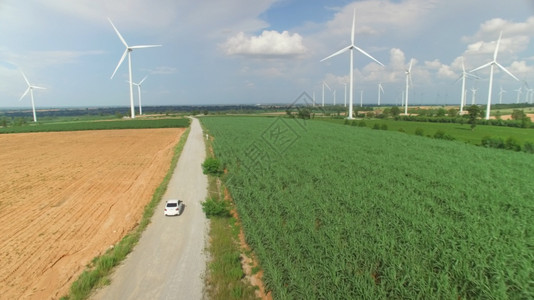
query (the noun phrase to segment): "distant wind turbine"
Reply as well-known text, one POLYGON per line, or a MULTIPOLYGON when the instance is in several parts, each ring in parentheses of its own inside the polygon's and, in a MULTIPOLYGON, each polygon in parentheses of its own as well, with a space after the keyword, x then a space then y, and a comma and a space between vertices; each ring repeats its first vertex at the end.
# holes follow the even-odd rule
POLYGON ((379 83, 378 86, 378 104, 376 105, 380 106, 381 98, 381 93, 384 93, 384 90, 382 86, 382 83, 379 83))
POLYGON ((509 75, 515 79, 519 81, 519 79, 510 72, 496 61, 499 47, 502 35, 502 31, 501 30, 496 46, 493 57, 493 60, 488 63, 474 69, 471 72, 477 71, 481 69, 485 68, 489 66, 490 68, 489 88, 488 93, 488 99, 486 111, 486 115, 485 119, 488 120, 490 116, 492 90, 493 78, 494 66, 496 65, 497 66, 504 71, 509 75))
POLYGON ((464 113, 463 112, 463 108, 466 103, 465 97, 466 95, 466 90, 465 86, 466 78, 470 77, 479 79, 478 78, 478 77, 466 71, 464 62, 464 58, 462 55, 462 73, 458 79, 455 81, 462 79, 462 92, 461 97, 460 114, 464 113))
POLYGON ((26 82, 28 87, 21 97, 20 97, 19 101, 21 101, 28 93, 29 91, 31 100, 33 114, 33 118, 34 122, 37 122, 33 93, 33 89, 45 89, 47 88, 37 86, 30 84, 30 83, 27 78, 23 72, 21 72, 26 82))
POLYGON ((327 83, 325 82, 327 81, 323 81, 322 90, 322 105, 324 108, 324 100, 325 100, 324 96, 325 86, 331 91, 331 89, 327 83))
POLYGON ((476 93, 478 89, 474 88, 471 88, 472 95, 472 99, 471 104, 474 105, 476 104, 476 93))
POLYGON ((406 84, 405 99, 404 103, 405 107, 405 114, 406 116, 408 111, 408 107, 409 89, 410 85, 414 85, 412 83, 411 74, 411 70, 413 61, 413 57, 410 61, 409 67, 406 71, 405 69, 406 80, 406 84))
POLYGON ((522 92, 522 87, 517 88, 519 89, 513 90, 517 92, 517 96, 516 103, 519 103, 520 99, 520 96, 522 92))
POLYGON ((132 82, 133 85, 137 86, 138 90, 139 114, 140 115, 142 115, 142 111, 141 94, 141 85, 145 80, 148 77, 146 76, 138 83, 132 82))
POLYGON ((342 83, 344 84, 344 107, 348 106, 347 105, 347 85, 346 83, 342 83))
POLYGON ((336 91, 338 90, 334 89, 332 93, 333 93, 333 104, 335 107, 336 103, 336 91))
POLYGON ((159 47, 162 45, 146 45, 128 46, 125 40, 109 18, 108 19, 115 31, 119 38, 126 48, 122 56, 111 77, 111 80, 115 74, 127 55, 128 55, 129 77, 130 98, 131 112, 131 118, 135 118, 134 104, 133 97, 133 90, 132 71, 131 56, 131 52, 135 49, 155 47, 159 47))
POLYGON ((363 107, 363 88, 360 92, 360 107, 363 107))
POLYGON ((506 90, 503 89, 501 85, 499 93, 499 104, 502 104, 502 97, 505 92, 506 94, 506 90))
POLYGON ((353 19, 351 37, 351 44, 327 57, 321 60, 321 62, 345 52, 350 50, 350 74, 349 78, 350 82, 349 95, 349 112, 348 119, 353 119, 353 61, 353 54, 354 50, 356 50, 370 58, 374 61, 383 66, 383 64, 366 52, 354 44, 355 24, 355 9, 353 12, 353 19))

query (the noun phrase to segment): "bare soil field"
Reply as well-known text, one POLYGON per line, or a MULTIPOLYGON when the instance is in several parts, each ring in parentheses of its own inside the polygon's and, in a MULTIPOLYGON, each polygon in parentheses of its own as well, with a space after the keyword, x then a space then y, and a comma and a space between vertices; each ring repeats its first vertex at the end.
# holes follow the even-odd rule
POLYGON ((0 270, 0 299, 56 299, 66 294, 71 284, 91 261, 93 257, 100 255, 132 229, 141 218, 144 207, 151 199, 156 188, 162 181, 169 168, 174 148, 185 129, 137 129, 133 130, 112 130, 16 134, 0 135, 0 270))

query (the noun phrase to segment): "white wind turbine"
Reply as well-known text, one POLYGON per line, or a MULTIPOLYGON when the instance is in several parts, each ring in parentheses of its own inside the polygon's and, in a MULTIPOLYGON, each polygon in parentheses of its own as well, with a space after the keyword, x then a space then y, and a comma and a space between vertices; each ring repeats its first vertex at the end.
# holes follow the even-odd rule
POLYGON ((472 96, 472 98, 471 105, 475 105, 476 101, 476 93, 478 89, 474 88, 471 88, 472 96))
POLYGON ((382 83, 379 83, 378 86, 378 104, 376 105, 380 106, 381 98, 381 92, 383 95, 384 91, 384 90, 382 86, 382 83))
POLYGON ((135 118, 134 104, 133 97, 133 86, 132 75, 131 56, 131 52, 135 49, 155 47, 158 47, 162 45, 146 45, 128 46, 125 40, 109 18, 108 19, 121 41, 126 48, 118 64, 111 77, 112 79, 115 74, 127 55, 128 55, 129 77, 130 96, 131 114, 131 118, 135 118))
POLYGON ((33 114, 33 118, 34 122, 37 122, 35 107, 33 93, 33 89, 46 89, 46 88, 33 85, 32 86, 23 72, 21 72, 26 82, 28 87, 21 97, 20 97, 19 101, 21 101, 28 93, 29 91, 31 100, 33 114))
POLYGON ((325 82, 327 81, 323 81, 322 90, 322 105, 324 108, 324 103, 325 97, 324 99, 325 95, 324 97, 325 85, 331 92, 331 89, 327 83, 325 82))
POLYGON ((350 82, 349 93, 349 114, 348 119, 353 119, 353 54, 354 50, 356 50, 370 58, 374 61, 383 66, 383 64, 366 52, 354 44, 355 24, 355 9, 353 15, 353 19, 351 37, 351 44, 348 46, 321 60, 321 62, 345 52, 350 50, 350 74, 349 78, 350 82))
POLYGON ((502 104, 502 97, 505 92, 506 94, 506 90, 503 89, 501 85, 499 93, 499 104, 502 104))
POLYGON ((405 97, 404 106, 405 104, 405 113, 403 114, 407 115, 408 107, 409 89, 410 85, 414 85, 412 83, 411 74, 411 70, 413 61, 413 57, 410 61, 409 67, 406 71, 405 69, 406 80, 405 97))
POLYGON ((137 86, 138 90, 138 97, 139 111, 139 115, 142 115, 142 111, 141 94, 141 85, 145 80, 148 77, 146 76, 138 83, 132 82, 133 85, 137 86))
POLYGON ((333 93, 333 104, 335 107, 336 103, 336 91, 338 90, 334 89, 332 93, 333 93))
POLYGON ((488 120, 490 116, 490 110, 491 102, 492 90, 493 78, 494 66, 496 65, 510 76, 519 81, 519 79, 510 72, 496 61, 499 47, 502 35, 502 31, 501 30, 496 46, 493 57, 493 60, 488 63, 474 69, 471 72, 479 70, 485 68, 489 66, 490 68, 489 88, 488 93, 488 99, 486 111, 486 115, 485 119, 488 120))
POLYGON ((360 107, 363 107, 363 88, 360 92, 360 107))
POLYGON ((346 83, 342 83, 344 84, 344 107, 348 106, 347 105, 347 85, 346 83))
POLYGON ((462 114, 464 105, 466 105, 466 99, 465 101, 466 91, 465 84, 467 76, 468 77, 477 78, 478 80, 478 77, 466 71, 464 62, 464 58, 462 55, 462 75, 455 81, 462 79, 462 93, 461 97, 460 114, 462 114))
POLYGON ((517 96, 516 103, 518 104, 520 100, 519 101, 520 97, 520 96, 522 92, 522 87, 517 88, 519 89, 513 90, 517 92, 517 96))

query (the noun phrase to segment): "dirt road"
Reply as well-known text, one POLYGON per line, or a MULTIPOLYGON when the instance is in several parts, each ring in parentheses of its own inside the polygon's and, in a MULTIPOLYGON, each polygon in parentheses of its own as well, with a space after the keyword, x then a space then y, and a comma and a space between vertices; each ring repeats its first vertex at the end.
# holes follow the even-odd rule
POLYGON ((205 147, 201 128, 198 119, 193 119, 191 126, 191 131, 163 200, 158 207, 151 223, 143 234, 138 244, 133 251, 111 277, 111 285, 96 292, 90 299, 201 299, 203 295, 203 275, 206 263, 206 257, 204 251, 208 225, 200 203, 205 199, 207 191, 207 177, 202 173, 201 165, 205 157, 205 147), (174 217, 164 217, 163 212, 165 201, 169 199, 180 199, 184 201, 185 207, 182 215, 174 217))

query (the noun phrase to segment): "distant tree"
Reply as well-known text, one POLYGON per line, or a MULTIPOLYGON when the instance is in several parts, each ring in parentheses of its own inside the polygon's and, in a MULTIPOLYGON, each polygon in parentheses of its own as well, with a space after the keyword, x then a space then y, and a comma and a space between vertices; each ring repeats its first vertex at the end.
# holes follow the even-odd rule
POLYGON ((523 120, 526 116, 525 112, 522 110, 520 110, 514 109, 511 115, 511 118, 514 120, 523 120))
POLYGON ((391 109, 391 114, 394 118, 395 117, 399 116, 400 112, 400 108, 396 106, 393 106, 391 109))
POLYGON ((2 117, 1 121, 0 122, 0 126, 5 127, 7 127, 8 121, 7 123, 7 119, 6 117, 2 117))
POLYGON ((481 108, 477 105, 472 105, 467 108, 469 117, 469 122, 467 123, 471 124, 471 128, 473 131, 477 124, 477 120, 480 114, 481 108))
POLYGON ((367 118, 371 118, 375 117, 375 113, 372 111, 368 111, 370 112, 367 112, 366 116, 367 118))
POLYGON ((298 118, 303 119, 310 119, 311 115, 311 111, 307 108, 303 107, 305 108, 302 108, 298 109, 298 118))
POLYGON ((450 108, 452 109, 449 109, 447 114, 448 114, 449 117, 456 117, 458 114, 458 110, 454 108, 450 108))
POLYGON ((446 110, 443 108, 439 108, 436 113, 437 116, 440 117, 444 117, 446 113, 446 110))
POLYGON ((391 114, 391 109, 389 108, 385 108, 382 113, 382 115, 384 118, 388 118, 391 114))
POLYGON ((203 112, 204 115, 208 115, 209 113, 210 112, 206 109, 204 109, 203 112))

